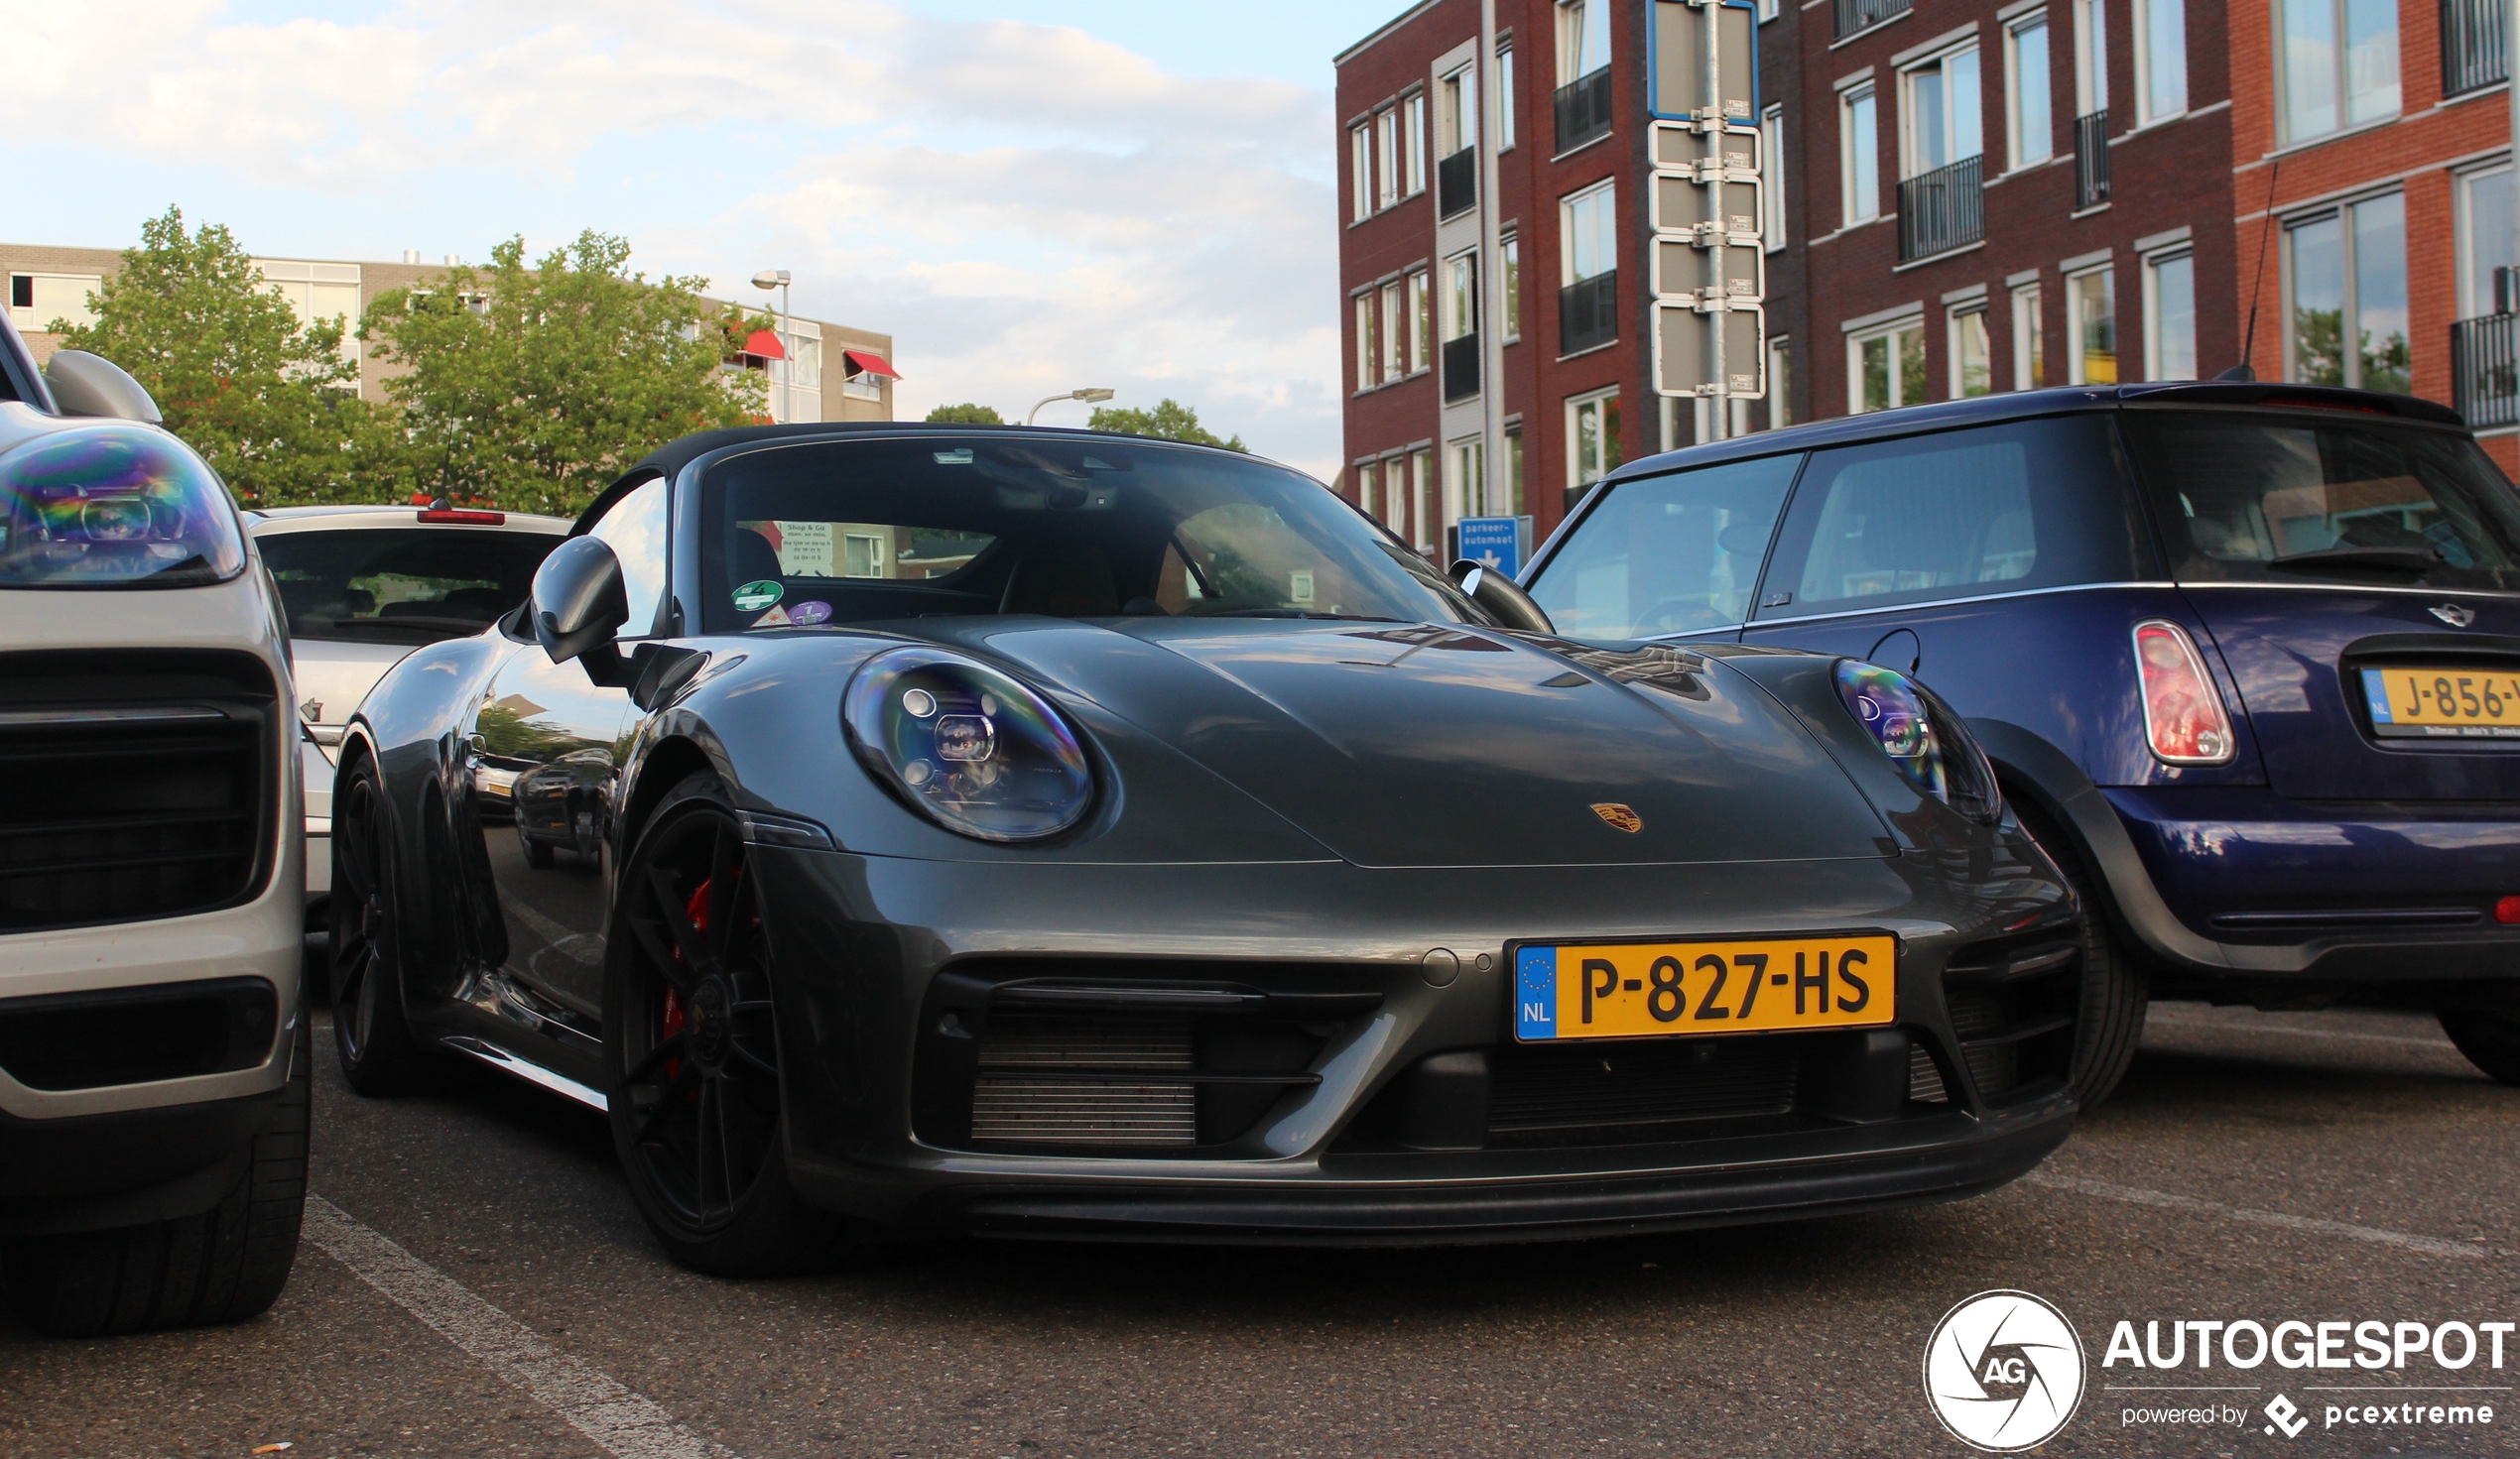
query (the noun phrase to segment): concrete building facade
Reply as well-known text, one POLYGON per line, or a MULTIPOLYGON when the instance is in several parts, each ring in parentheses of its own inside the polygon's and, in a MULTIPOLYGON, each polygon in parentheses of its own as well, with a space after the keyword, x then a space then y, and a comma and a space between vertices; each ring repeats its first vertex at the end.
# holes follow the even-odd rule
MULTIPOLYGON (((893 419, 893 337, 820 319, 789 318, 777 329, 735 364, 767 374, 770 417, 775 421, 877 421, 893 419)), ((395 367, 375 357, 354 336, 357 321, 378 296, 395 290, 429 286, 458 261, 430 266, 408 252, 402 262, 387 263, 256 257, 267 287, 289 301, 303 321, 346 316, 352 326, 343 351, 359 363, 361 395, 379 402, 395 367)), ((39 245, 0 244, 0 270, 9 288, 1 302, 41 364, 60 346, 60 337, 46 327, 57 320, 82 325, 92 321, 86 297, 123 266, 120 250, 39 245)))

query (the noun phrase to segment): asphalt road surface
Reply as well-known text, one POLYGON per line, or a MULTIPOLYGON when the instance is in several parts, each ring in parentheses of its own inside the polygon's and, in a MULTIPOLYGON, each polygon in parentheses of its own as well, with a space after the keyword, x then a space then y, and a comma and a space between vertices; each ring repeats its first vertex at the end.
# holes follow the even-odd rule
POLYGON ((339 1083, 320 1028, 311 1238, 277 1308, 240 1328, 89 1343, 44 1341, 0 1318, 0 1455, 245 1455, 281 1442, 289 1459, 341 1455, 827 1456, 1527 1455, 1961 1454, 1925 1402, 1920 1365, 1936 1322, 1959 1300, 1992 1287, 2033 1291, 2073 1318, 2090 1359, 2079 1411, 2043 1454, 2465 1454, 2520 1452, 2520 1335, 2499 1372, 2487 1367, 2155 1373, 2099 1363, 2116 1321, 2520 1320, 2520 1214, 2512 1197, 2520 1093, 2482 1080, 2424 1018, 2363 1012, 2276 1015, 2162 1004, 2123 1091, 2032 1179, 1979 1199, 1926 1209, 1748 1229, 1575 1244, 1392 1253, 958 1244, 912 1250, 817 1279, 732 1283, 692 1277, 661 1260, 630 1207, 597 1118, 490 1073, 456 1075, 433 1097, 365 1102, 339 1083), (2489 1426, 2327 1425, 2329 1406, 2404 1401, 2409 1387, 2439 1389, 2416 1399, 2507 1406, 2489 1426), (2274 1432, 2259 1411, 2280 1390, 2309 1420, 2297 1438, 2274 1432), (2127 1421, 2177 1404, 2213 1404, 2213 1423, 2127 1421))

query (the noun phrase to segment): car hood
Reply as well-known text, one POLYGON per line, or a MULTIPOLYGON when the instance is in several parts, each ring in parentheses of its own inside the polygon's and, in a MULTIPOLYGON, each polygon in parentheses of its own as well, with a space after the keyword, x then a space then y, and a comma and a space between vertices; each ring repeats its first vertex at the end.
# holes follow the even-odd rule
POLYGON ((1062 620, 1001 621, 993 628, 936 634, 1009 663, 1049 690, 1078 696, 1160 737, 1354 864, 1377 867, 1677 863, 1879 857, 1890 850, 1880 818, 1827 752, 1755 683, 1701 656, 1656 647, 1609 648, 1438 625, 1153 620, 1107 628, 1062 620))

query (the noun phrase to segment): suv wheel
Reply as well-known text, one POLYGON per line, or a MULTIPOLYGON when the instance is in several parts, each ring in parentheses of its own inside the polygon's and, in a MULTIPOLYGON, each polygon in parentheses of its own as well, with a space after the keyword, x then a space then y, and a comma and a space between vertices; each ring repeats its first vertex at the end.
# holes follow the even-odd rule
POLYGON ((2026 832, 2050 855, 2084 911, 2083 951, 2084 980, 2072 1079, 2080 1107, 2087 1111, 2109 1098, 2127 1071, 2140 1040, 2148 1006, 2148 980, 2142 964, 2116 933, 2097 883, 2074 842, 2047 816, 2008 792, 2007 797, 2026 832))
POLYGON ((53 1336, 86 1338, 242 1321, 269 1309, 286 1284, 297 1253, 307 1182, 312 1046, 308 1020, 302 1006, 291 1046, 289 1079, 264 1129, 253 1141, 246 1169, 215 1206, 196 1215, 117 1230, 16 1239, 0 1250, 11 1308, 31 1327, 53 1336))

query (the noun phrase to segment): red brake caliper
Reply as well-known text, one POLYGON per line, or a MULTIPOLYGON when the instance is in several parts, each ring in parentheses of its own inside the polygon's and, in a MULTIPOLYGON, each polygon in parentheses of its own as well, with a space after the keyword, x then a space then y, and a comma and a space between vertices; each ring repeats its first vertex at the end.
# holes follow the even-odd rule
MULTIPOLYGON (((665 990, 661 1025, 661 1041, 674 1039, 684 1029, 687 1021, 684 1007, 677 991, 670 986, 665 990)), ((703 879, 689 901, 685 910, 695 930, 705 936, 707 926, 707 903, 710 879, 703 879)), ((670 1058, 665 1069, 670 1080, 680 1074, 680 1058, 670 1058)), ((679 946, 673 949, 673 955, 679 964, 686 961, 679 946)))

